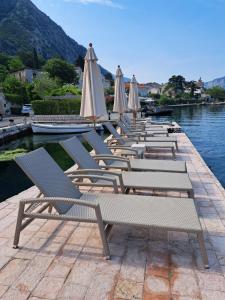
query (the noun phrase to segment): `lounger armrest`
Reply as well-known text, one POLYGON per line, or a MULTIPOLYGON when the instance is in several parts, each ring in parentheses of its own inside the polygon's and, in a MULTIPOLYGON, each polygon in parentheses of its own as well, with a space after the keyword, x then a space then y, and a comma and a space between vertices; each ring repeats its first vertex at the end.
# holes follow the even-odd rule
MULTIPOLYGON (((77 170, 73 172, 74 176, 79 175, 111 175, 115 176, 118 178, 120 185, 122 193, 123 192, 125 191, 124 186, 122 175, 123 174, 116 173, 118 172, 113 172, 108 170, 94 169, 80 169, 82 170, 77 170)), ((100 179, 105 179, 101 177, 100 179)), ((112 179, 111 176, 110 179, 112 179)))
POLYGON ((138 157, 138 150, 133 149, 125 146, 119 145, 121 146, 117 145, 119 146, 115 145, 117 146, 108 146, 109 149, 115 150, 119 149, 117 150, 125 150, 130 152, 130 155, 136 155, 134 156, 138 157))
POLYGON ((69 204, 73 204, 85 206, 93 208, 95 208, 99 205, 96 203, 91 202, 84 200, 86 201, 84 201, 77 199, 72 198, 50 197, 44 197, 42 198, 32 198, 21 200, 20 199, 20 203, 24 205, 28 204, 41 203, 39 204, 46 203, 46 202, 53 205, 53 204, 62 203, 69 204))
MULTIPOLYGON (((131 167, 129 159, 128 159, 124 157, 112 155, 94 155, 93 158, 97 161, 104 160, 102 161, 107 160, 119 161, 127 163, 127 169, 130 170, 131 170, 131 167)), ((106 166, 106 167, 113 168, 113 166, 107 165, 106 166)))
MULTIPOLYGON (((72 179, 87 179, 102 180, 111 182, 114 189, 114 191, 116 194, 119 193, 118 185, 116 179, 114 178, 109 177, 102 175, 85 174, 80 174, 82 175, 69 175, 68 177, 72 179)), ((79 181, 75 181, 75 184, 79 186, 84 185, 83 183, 79 181)))

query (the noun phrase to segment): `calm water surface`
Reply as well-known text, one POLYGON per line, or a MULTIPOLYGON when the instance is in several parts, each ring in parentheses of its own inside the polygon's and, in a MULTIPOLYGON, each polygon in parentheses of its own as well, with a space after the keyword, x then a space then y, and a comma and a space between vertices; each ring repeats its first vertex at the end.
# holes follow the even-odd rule
MULTIPOLYGON (((65 135, 31 135, 15 140, 0 148, 0 150, 10 150, 14 149, 21 148, 31 151, 40 147, 44 147, 49 153, 56 161, 64 171, 73 165, 73 161, 69 157, 58 143, 59 141, 70 138, 74 134, 67 134, 65 135)), ((34 185, 32 183, 26 176, 13 160, 9 161, 0 162, 0 202, 34 185)), ((89 146, 85 145, 87 148, 89 146)))
MULTIPOLYGON (((225 105, 211 105, 209 106, 176 108, 172 117, 175 120, 181 125, 183 130, 189 137, 205 161, 225 188, 225 105)), ((5 146, 4 149, 9 149, 24 148, 30 151, 44 145, 46 150, 50 153, 57 162, 64 170, 72 166, 72 162, 61 147, 56 143, 59 141, 72 136, 72 135, 33 135, 13 141, 5 146)), ((19 168, 13 160, 8 162, 0 162, 0 202, 24 190, 32 185, 30 181, 19 168)), ((2 146, 0 150, 3 150, 2 146)))
POLYGON ((174 109, 173 118, 181 125, 183 130, 188 136, 199 152, 207 164, 225 188, 225 105, 206 105, 208 106, 203 106, 195 107, 197 106, 178 108, 174 109))

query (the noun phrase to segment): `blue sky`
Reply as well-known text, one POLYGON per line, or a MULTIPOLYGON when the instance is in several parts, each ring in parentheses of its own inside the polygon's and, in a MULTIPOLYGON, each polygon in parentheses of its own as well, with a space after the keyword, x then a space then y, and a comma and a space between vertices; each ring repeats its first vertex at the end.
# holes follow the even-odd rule
POLYGON ((87 46, 89 42, 93 43, 100 64, 115 74, 116 65, 120 64, 125 75, 129 77, 135 74, 139 82, 155 81, 160 83, 166 82, 172 74, 181 74, 188 80, 197 79, 201 76, 204 82, 215 78, 225 76, 225 0, 32 0, 37 6, 63 28, 67 34, 81 44, 87 46))

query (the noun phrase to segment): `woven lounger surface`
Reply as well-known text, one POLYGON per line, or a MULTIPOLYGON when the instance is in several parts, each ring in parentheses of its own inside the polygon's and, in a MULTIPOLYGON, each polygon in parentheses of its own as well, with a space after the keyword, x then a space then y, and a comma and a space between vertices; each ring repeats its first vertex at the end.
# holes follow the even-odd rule
MULTIPOLYGON (((103 221, 108 224, 132 225, 141 226, 162 228, 167 230, 194 231, 201 231, 201 227, 198 218, 193 200, 188 198, 184 198, 177 200, 177 198, 163 197, 135 196, 131 195, 109 194, 92 194, 88 193, 81 196, 80 200, 87 200, 91 202, 99 203, 100 205, 103 221)), ((74 216, 79 216, 83 219, 95 220, 95 216, 93 210, 89 209, 86 207, 81 207, 74 205, 67 213, 67 215, 74 216)))
MULTIPOLYGON (((130 159, 130 162, 132 170, 152 171, 173 172, 185 173, 186 171, 186 166, 185 162, 181 161, 164 160, 142 159, 130 159)), ((127 163, 115 161, 110 164, 114 167, 118 166, 118 168, 122 168, 127 169, 127 163)), ((103 163, 99 165, 103 166, 103 163)))
MULTIPOLYGON (((191 191, 193 190, 188 174, 178 173, 172 173, 168 175, 168 173, 164 172, 131 172, 127 171, 129 172, 122 172, 122 176, 125 188, 126 187, 140 189, 156 189, 163 190, 184 191, 191 191)), ((102 182, 102 185, 104 185, 104 181, 99 180, 98 182, 102 182)))

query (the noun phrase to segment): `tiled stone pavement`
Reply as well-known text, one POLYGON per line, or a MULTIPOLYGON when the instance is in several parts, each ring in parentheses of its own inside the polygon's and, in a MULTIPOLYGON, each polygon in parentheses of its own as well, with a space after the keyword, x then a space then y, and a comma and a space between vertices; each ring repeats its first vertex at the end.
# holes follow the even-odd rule
MULTIPOLYGON (((102 249, 97 228, 92 224, 36 220, 22 232, 20 243, 21 249, 12 249, 12 242, 19 199, 37 195, 37 189, 34 187, 0 204, 0 299, 35 300, 45 299, 104 300, 109 299, 120 300, 124 299, 165 300, 170 299, 178 300, 202 299, 225 300, 225 191, 203 161, 185 134, 178 134, 180 150, 177 156, 177 160, 187 160, 188 169, 195 191, 195 199, 201 223, 205 231, 205 240, 211 267, 208 271, 204 269, 199 251, 199 247, 194 235, 183 233, 169 233, 168 237, 164 235, 154 236, 146 230, 116 227, 113 228, 110 243, 112 257, 111 261, 105 261, 100 254, 102 249)), ((167 195, 174 195, 170 191, 167 195)))

